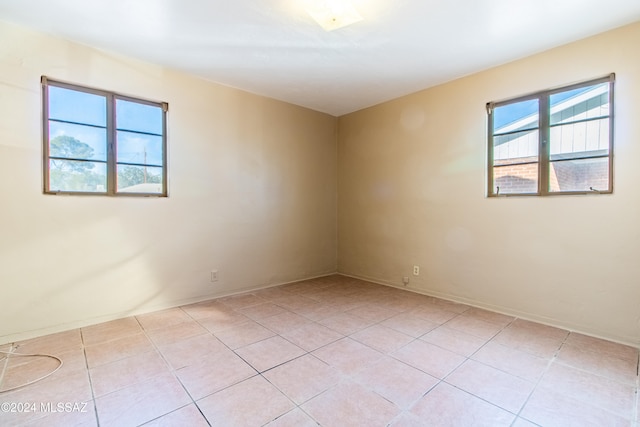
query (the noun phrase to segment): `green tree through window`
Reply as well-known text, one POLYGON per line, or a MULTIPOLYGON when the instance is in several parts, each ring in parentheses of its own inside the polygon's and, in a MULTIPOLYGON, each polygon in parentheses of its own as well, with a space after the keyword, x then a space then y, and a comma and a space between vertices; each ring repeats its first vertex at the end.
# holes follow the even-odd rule
POLYGON ((106 175, 95 173, 96 165, 92 162, 81 161, 75 160, 66 160, 75 158, 82 159, 92 158, 94 155, 94 151, 92 147, 72 137, 64 135, 60 135, 52 139, 50 143, 50 184, 51 188, 65 188, 74 191, 89 191, 93 188, 104 188, 106 181, 106 175))

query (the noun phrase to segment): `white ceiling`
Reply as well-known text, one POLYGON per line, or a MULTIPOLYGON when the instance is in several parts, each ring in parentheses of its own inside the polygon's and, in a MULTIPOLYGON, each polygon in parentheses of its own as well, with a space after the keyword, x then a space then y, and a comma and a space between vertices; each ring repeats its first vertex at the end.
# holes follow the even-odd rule
POLYGON ((131 56, 184 71, 206 79, 338 116, 591 35, 640 20, 640 0, 351 0, 365 20, 332 32, 324 32, 304 10, 305 0, 0 0, 0 20, 18 23, 91 46, 131 56))

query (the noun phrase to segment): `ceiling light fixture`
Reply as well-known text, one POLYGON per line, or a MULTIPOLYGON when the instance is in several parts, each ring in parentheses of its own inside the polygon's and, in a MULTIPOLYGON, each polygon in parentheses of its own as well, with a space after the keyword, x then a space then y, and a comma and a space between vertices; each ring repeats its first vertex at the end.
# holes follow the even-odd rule
POLYGON ((362 17, 349 0, 314 0, 307 2, 306 11, 319 25, 327 31, 332 31, 352 24, 361 21, 362 17))

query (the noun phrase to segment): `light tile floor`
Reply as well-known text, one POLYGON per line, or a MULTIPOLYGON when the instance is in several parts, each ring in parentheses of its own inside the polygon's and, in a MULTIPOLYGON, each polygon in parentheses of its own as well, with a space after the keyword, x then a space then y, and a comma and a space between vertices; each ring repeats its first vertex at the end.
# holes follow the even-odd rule
MULTIPOLYGON (((330 276, 123 319, 17 343, 17 352, 53 354, 63 359, 65 365, 52 376, 36 384, 0 394, 0 426, 265 426, 441 426, 617 426, 640 427, 638 403, 638 349, 455 303, 340 276, 330 276)), ((54 359, 12 357, 0 362, 4 374, 3 389, 40 376, 56 366, 54 359)))

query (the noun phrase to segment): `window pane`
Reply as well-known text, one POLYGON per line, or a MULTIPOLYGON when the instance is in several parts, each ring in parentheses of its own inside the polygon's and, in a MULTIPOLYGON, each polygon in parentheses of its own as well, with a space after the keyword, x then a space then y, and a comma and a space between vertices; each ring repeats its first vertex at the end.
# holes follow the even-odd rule
POLYGON ((120 163, 133 163, 145 165, 152 165, 163 166, 163 137, 122 131, 117 131, 117 161, 120 163))
POLYGON ((49 159, 49 191, 56 191, 87 192, 106 192, 107 185, 106 170, 106 163, 63 160, 57 160, 49 159))
POLYGON ((163 193, 163 187, 162 178, 163 168, 158 167, 140 166, 118 165, 117 176, 117 186, 118 192, 145 193, 150 193, 159 194, 163 193))
POLYGON ((67 158, 101 160, 106 161, 107 154, 106 129, 65 123, 53 122, 49 122, 49 155, 53 157, 63 157, 67 158))
POLYGON ((609 119, 592 120, 564 125, 555 126, 550 129, 550 149, 551 159, 564 158, 572 158, 608 154, 609 146, 609 119))
POLYGON ((493 168, 493 180, 492 193, 497 195, 502 194, 512 194, 537 193, 538 189, 538 163, 531 163, 529 164, 522 164, 503 166, 497 166, 493 168))
POLYGON ((538 176, 539 136, 538 125, 539 127, 538 100, 532 99, 496 107, 493 112, 494 135, 492 143, 493 171, 492 194, 496 195, 505 194, 522 194, 538 192, 538 176))
POLYGON ((539 139, 537 130, 530 130, 493 137, 493 150, 494 164, 516 163, 520 163, 533 161, 537 161, 538 155, 538 141, 539 139))
POLYGON ((538 99, 533 99, 500 106, 494 108, 493 113, 493 134, 496 135, 502 133, 528 129, 534 129, 538 127, 538 99))
POLYGON ((573 160, 556 161, 551 163, 549 182, 549 191, 553 192, 570 191, 591 191, 589 190, 606 191, 609 189, 609 158, 592 158, 573 160))
POLYGON ((52 119, 99 126, 106 126, 106 97, 89 93, 62 88, 54 86, 48 86, 49 94, 49 118, 52 119))
POLYGON ((151 133, 159 135, 163 135, 163 110, 159 107, 117 99, 116 102, 116 126, 118 130, 127 130, 141 132, 151 133))
POLYGON ((595 85, 558 93, 549 96, 551 114, 550 125, 609 116, 609 83, 602 83, 595 85))

